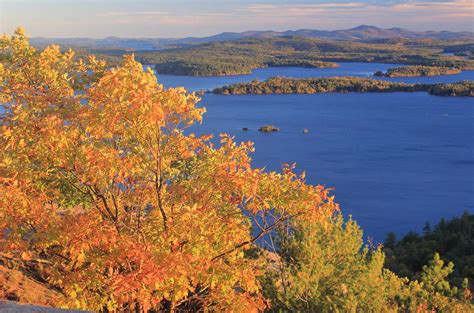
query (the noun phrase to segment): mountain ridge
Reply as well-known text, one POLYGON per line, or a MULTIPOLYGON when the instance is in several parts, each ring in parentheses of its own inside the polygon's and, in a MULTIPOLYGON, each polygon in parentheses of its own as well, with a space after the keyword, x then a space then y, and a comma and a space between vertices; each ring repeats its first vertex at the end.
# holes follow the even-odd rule
POLYGON ((91 48, 95 48, 112 47, 124 49, 141 50, 158 50, 172 46, 183 46, 199 44, 210 42, 234 40, 249 38, 270 38, 291 36, 296 37, 301 37, 357 41, 365 41, 385 39, 421 39, 444 40, 457 40, 474 41, 474 32, 468 31, 455 32, 451 31, 413 31, 398 27, 386 29, 371 25, 361 25, 348 29, 334 30, 300 29, 296 30, 288 30, 280 32, 271 30, 261 31, 252 30, 241 32, 224 32, 205 37, 165 38, 124 38, 113 36, 100 39, 94 39, 85 37, 69 38, 57 38, 35 37, 30 40, 34 45, 43 46, 55 43, 68 46, 75 46, 91 48))

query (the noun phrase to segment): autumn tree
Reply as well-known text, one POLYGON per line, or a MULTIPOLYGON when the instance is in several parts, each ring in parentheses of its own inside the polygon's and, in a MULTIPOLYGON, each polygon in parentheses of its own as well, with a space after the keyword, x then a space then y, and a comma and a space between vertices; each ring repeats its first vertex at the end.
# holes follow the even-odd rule
POLYGON ((282 173, 268 172, 250 167, 252 143, 237 144, 227 134, 220 135, 220 144, 215 146, 210 142, 211 136, 196 137, 186 129, 201 120, 205 109, 197 106, 198 98, 181 88, 167 89, 159 85, 152 70, 146 70, 130 56, 125 56, 121 65, 111 68, 93 56, 82 59, 53 45, 39 52, 30 45, 24 31, 20 28, 11 36, 3 36, 0 43, 0 192, 0 260, 18 268, 64 296, 59 306, 95 310, 197 309, 242 311, 263 309, 266 305, 257 279, 263 268, 259 259, 245 258, 245 252, 277 226, 290 220, 318 223, 338 209, 324 187, 305 185, 304 177, 296 175, 291 166, 285 166, 282 173))

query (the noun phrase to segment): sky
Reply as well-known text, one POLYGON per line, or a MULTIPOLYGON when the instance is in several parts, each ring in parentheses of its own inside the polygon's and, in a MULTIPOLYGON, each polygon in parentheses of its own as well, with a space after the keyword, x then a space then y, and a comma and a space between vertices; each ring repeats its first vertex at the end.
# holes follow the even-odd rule
POLYGON ((474 31, 474 0, 338 0, 334 1, 318 0, 263 0, 259 1, 243 0, 0 0, 0 33, 10 33, 18 26, 24 26, 32 37, 79 37, 102 38, 111 36, 137 38, 141 37, 176 38, 195 36, 201 37, 227 31, 238 32, 249 30, 273 30, 277 31, 303 29, 322 29, 329 30, 351 28, 362 24, 379 26, 384 28, 399 27, 414 30, 433 30, 474 31))

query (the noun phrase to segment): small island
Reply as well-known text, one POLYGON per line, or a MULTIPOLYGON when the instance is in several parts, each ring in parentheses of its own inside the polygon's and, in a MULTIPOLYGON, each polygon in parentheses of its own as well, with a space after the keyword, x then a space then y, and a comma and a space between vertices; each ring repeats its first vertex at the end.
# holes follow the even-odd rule
POLYGON ((280 130, 279 128, 274 126, 275 125, 265 125, 263 126, 258 129, 261 132, 275 132, 280 130))
POLYGON ((235 84, 213 89, 213 94, 231 95, 254 94, 309 94, 335 92, 341 93, 354 92, 415 92, 424 91, 434 95, 443 96, 474 96, 474 81, 466 81, 449 84, 411 84, 376 80, 368 78, 350 77, 305 78, 301 79, 281 77, 274 77, 264 81, 253 80, 252 82, 235 84))
POLYGON ((403 66, 401 67, 389 68, 386 72, 378 71, 374 73, 374 76, 385 77, 410 77, 427 76, 450 75, 457 74, 461 73, 461 69, 453 67, 448 67, 426 66, 403 66))

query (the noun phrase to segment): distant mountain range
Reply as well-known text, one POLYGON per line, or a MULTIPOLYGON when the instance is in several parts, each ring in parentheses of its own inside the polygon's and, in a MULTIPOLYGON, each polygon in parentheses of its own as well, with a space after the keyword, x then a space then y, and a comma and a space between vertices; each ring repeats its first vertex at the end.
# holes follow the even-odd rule
POLYGON ((102 39, 80 38, 46 38, 40 37, 32 38, 31 41, 34 45, 43 46, 55 43, 65 46, 69 46, 82 47, 90 49, 98 49, 109 48, 137 50, 158 50, 171 47, 187 46, 192 45, 211 42, 243 39, 248 38, 270 38, 290 36, 331 39, 338 40, 365 41, 388 39, 412 39, 457 40, 474 41, 474 32, 465 31, 463 32, 439 31, 414 31, 398 28, 383 29, 375 26, 361 25, 354 28, 334 31, 305 29, 297 30, 290 30, 281 32, 271 31, 249 31, 238 33, 230 32, 226 32, 207 37, 193 37, 174 39, 152 38, 127 38, 109 37, 102 39))

